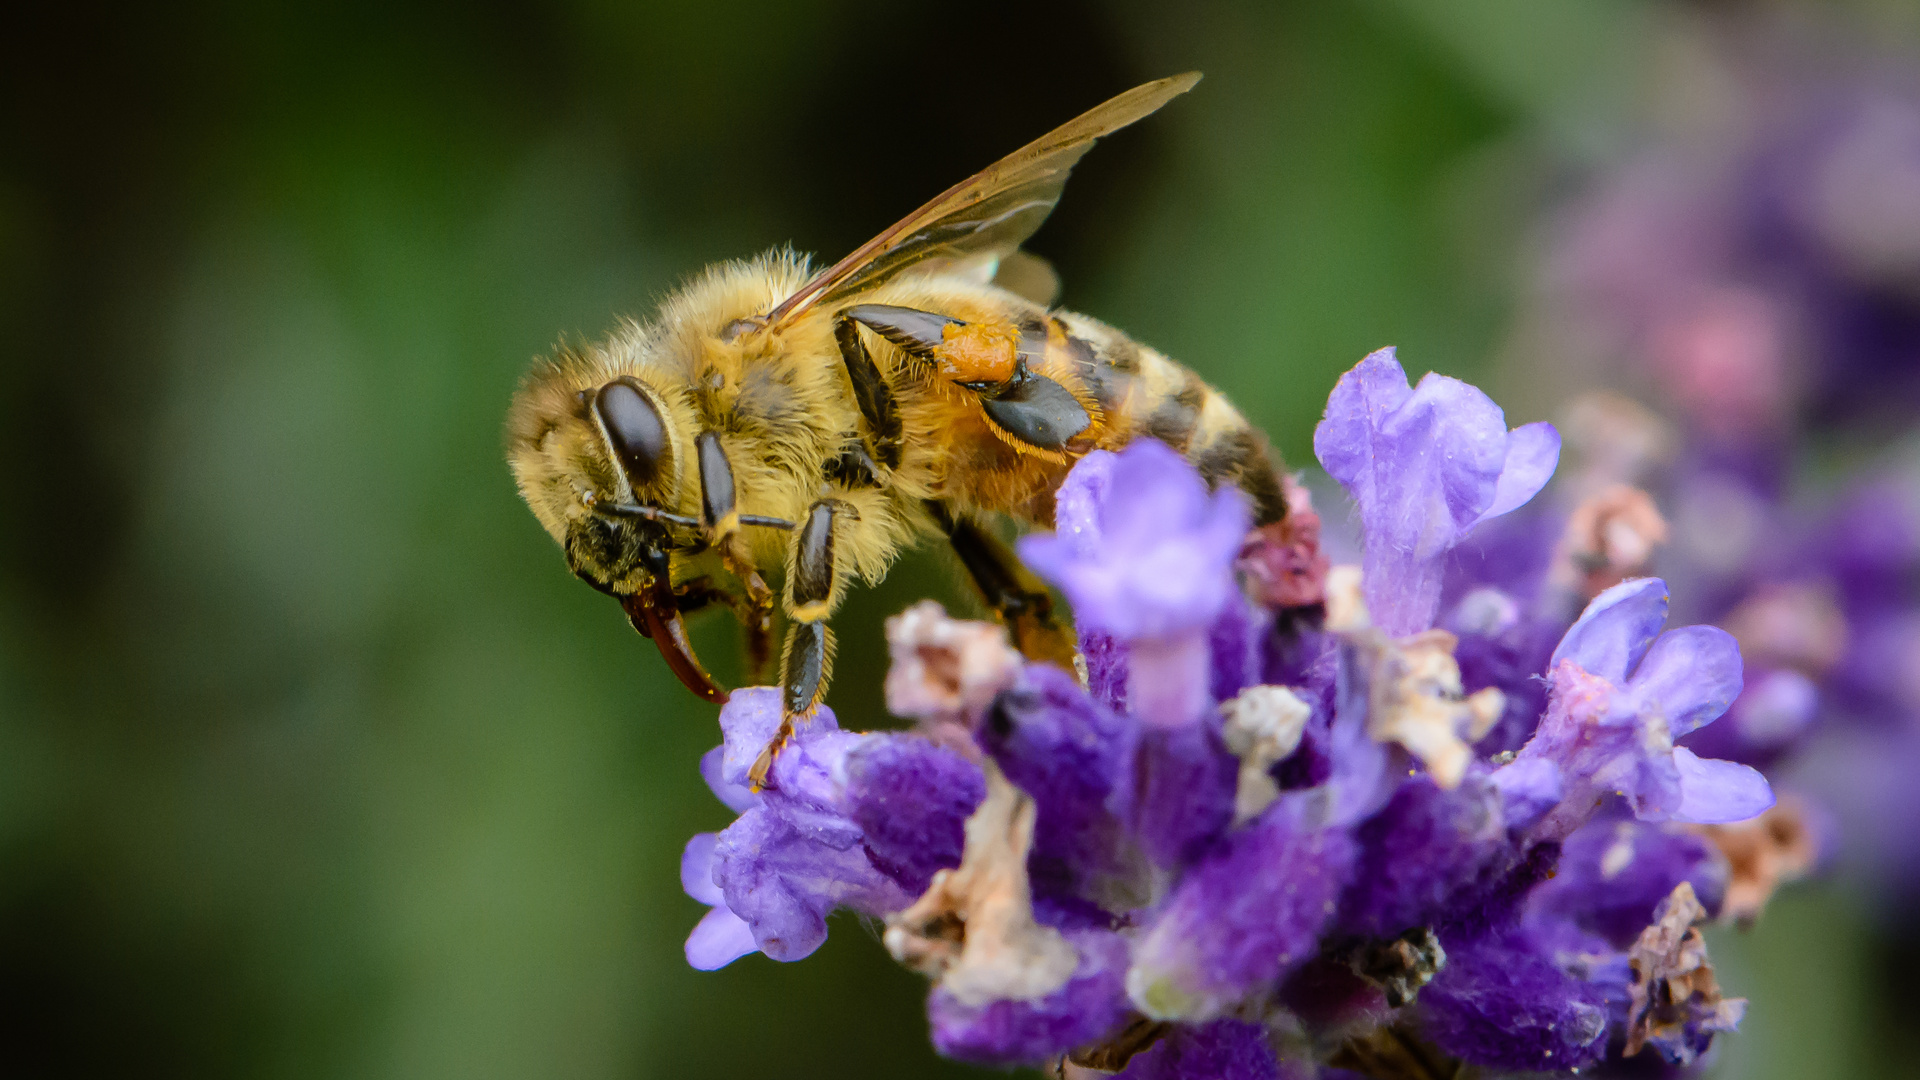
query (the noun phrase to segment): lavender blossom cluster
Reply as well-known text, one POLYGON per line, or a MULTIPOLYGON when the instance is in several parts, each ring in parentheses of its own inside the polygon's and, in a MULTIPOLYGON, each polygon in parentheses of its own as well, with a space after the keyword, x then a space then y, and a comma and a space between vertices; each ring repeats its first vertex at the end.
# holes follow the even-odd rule
POLYGON ((1025 538, 1019 553, 1073 603, 1084 670, 1022 661, 998 626, 955 620, 927 601, 889 622, 888 707, 916 724, 904 732, 843 732, 824 707, 800 724, 759 792, 747 772, 781 720, 775 689, 739 691, 722 712, 725 741, 701 762, 709 786, 739 818, 688 843, 681 870, 686 893, 711 907, 685 944, 690 964, 712 970, 754 951, 792 962, 820 947, 837 907, 885 921, 886 949, 933 981, 927 1008, 935 1048, 966 1062, 1143 1079, 1449 1075, 1453 1065, 1545 1073, 1623 1069, 1680 1074, 1700 1067, 1715 1034, 1735 1027, 1745 1002, 1721 996, 1698 926, 1726 914, 1745 878, 1724 839, 1775 803, 1760 771, 1688 748, 1742 694, 1741 652, 1729 633, 1706 625, 1667 629, 1668 586, 1647 576, 1570 590, 1552 549, 1495 559, 1469 538, 1532 500, 1556 471, 1561 439, 1546 423, 1508 430, 1502 410, 1476 387, 1431 373, 1413 387, 1388 349, 1341 378, 1314 439, 1320 462, 1350 493, 1364 537, 1362 565, 1328 567, 1318 517, 1300 488, 1286 522, 1251 531, 1247 499, 1233 488, 1212 492, 1180 455, 1152 440, 1082 459, 1058 494, 1055 533, 1025 538))

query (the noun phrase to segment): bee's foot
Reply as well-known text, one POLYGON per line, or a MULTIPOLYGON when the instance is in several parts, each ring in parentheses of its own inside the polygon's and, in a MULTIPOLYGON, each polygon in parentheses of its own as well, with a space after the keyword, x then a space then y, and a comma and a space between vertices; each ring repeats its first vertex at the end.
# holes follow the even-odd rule
POLYGON ((791 738, 793 730, 792 716, 785 716, 777 732, 760 753, 748 774, 750 790, 757 794, 765 788, 772 768, 779 752, 791 738))

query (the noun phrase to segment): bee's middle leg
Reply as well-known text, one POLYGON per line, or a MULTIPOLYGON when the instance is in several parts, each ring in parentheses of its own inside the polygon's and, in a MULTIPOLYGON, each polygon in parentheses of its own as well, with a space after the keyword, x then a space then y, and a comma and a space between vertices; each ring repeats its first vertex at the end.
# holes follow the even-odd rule
POLYGON ((1016 647, 1028 659, 1050 662, 1076 672, 1076 640, 1072 628, 1057 620, 1051 594, 1004 543, 972 520, 958 516, 942 503, 928 502, 928 506, 988 606, 1010 631, 1016 647))
POLYGON ((790 622, 781 661, 782 725, 751 768, 750 779, 755 788, 763 785, 777 753, 791 735, 794 718, 809 713, 823 700, 831 674, 834 640, 827 622, 844 591, 844 572, 835 555, 835 523, 854 516, 853 507, 836 499, 816 500, 797 530, 789 552, 783 606, 790 622))

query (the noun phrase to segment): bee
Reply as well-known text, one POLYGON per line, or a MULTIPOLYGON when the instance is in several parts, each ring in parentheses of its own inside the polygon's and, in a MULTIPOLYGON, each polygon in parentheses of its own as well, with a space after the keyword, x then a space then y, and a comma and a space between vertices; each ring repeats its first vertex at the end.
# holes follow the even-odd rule
POLYGON ((745 626, 749 669, 762 673, 771 657, 775 608, 788 622, 778 671, 786 722, 754 770, 761 779, 795 718, 816 707, 829 684, 834 647, 828 622, 852 581, 878 582, 898 553, 926 537, 944 538, 1024 655, 1071 665, 1076 647, 1044 588, 991 530, 995 517, 1050 528, 1055 491, 1077 458, 1142 437, 1158 438, 1185 455, 1212 485, 1235 484, 1250 496, 1259 526, 1280 522, 1287 506, 1267 442, 1223 396, 1181 365, 1091 317, 1052 308, 1052 271, 1018 250, 1056 205, 1071 168, 1099 138, 1149 115, 1200 80, 1193 72, 1148 83, 1113 98, 956 185, 820 272, 786 249, 713 266, 665 299, 650 323, 629 322, 595 347, 563 347, 528 373, 509 411, 507 451, 519 491, 580 579, 616 600, 688 689, 711 702, 727 700, 690 648, 682 616, 713 605, 731 607, 745 626), (759 569, 780 566, 778 594, 759 569))

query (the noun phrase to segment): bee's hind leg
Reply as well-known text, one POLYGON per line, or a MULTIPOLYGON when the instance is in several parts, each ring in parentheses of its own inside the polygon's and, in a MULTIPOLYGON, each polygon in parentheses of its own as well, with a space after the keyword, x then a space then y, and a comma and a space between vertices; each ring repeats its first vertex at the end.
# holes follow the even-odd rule
POLYGON ((790 621, 781 662, 782 724, 750 770, 750 782, 756 790, 764 785, 778 753, 792 733, 794 720, 811 712, 823 699, 831 675, 834 641, 827 621, 844 591, 844 576, 835 555, 835 522, 856 517, 852 507, 841 500, 825 499, 814 502, 795 534, 789 553, 783 606, 790 621))
POLYGON ((1055 617, 1052 595, 1006 545, 974 521, 958 516, 942 503, 928 502, 928 506, 990 609, 1009 629, 1016 647, 1028 659, 1053 663, 1071 671, 1077 671, 1077 649, 1074 631, 1055 617))

